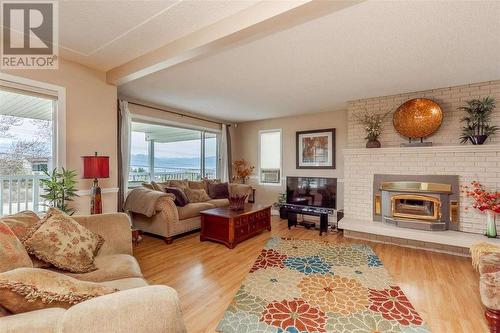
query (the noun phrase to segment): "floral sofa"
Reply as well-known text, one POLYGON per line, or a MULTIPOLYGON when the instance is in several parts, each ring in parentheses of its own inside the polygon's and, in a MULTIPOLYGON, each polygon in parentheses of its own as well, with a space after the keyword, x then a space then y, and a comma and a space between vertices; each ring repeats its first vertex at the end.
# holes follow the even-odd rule
MULTIPOLYGON (((144 280, 141 270, 136 260, 132 255, 132 246, 129 216, 120 213, 73 217, 79 224, 102 237, 104 242, 93 262, 98 269, 85 273, 71 273, 53 268, 43 268, 43 272, 56 272, 84 281, 95 282, 113 288, 115 292, 84 301, 68 308, 51 307, 17 314, 0 314, 0 333, 41 333, 114 332, 120 333, 131 332, 158 333, 183 333, 185 329, 178 302, 177 292, 170 287, 157 285, 151 286, 144 280)), ((0 242, 0 260, 10 259, 8 249, 0 242)), ((6 220, 15 221, 16 215, 0 218, 2 228, 12 228, 6 220)), ((28 268, 38 267, 33 258, 34 263, 28 263, 28 268)), ((0 271, 3 274, 26 268, 18 268, 5 272, 0 271)))
MULTIPOLYGON (((164 196, 157 200, 155 206, 155 214, 150 217, 144 215, 133 211, 130 211, 134 228, 153 234, 164 237, 166 244, 172 243, 174 236, 180 235, 195 230, 200 229, 201 222, 200 213, 201 211, 218 207, 222 207, 230 205, 228 199, 212 199, 202 202, 191 202, 182 207, 176 206, 174 197, 169 196, 164 196)), ((252 188, 250 185, 234 183, 228 183, 229 195, 246 195, 250 196, 252 193, 252 188)), ((202 186, 203 181, 195 182, 188 181, 187 186, 198 189, 202 186)), ((154 189, 146 184, 148 191, 159 191, 159 189, 154 189)), ((162 184, 168 186, 168 182, 162 184)), ((175 181, 177 185, 180 181, 175 181)))

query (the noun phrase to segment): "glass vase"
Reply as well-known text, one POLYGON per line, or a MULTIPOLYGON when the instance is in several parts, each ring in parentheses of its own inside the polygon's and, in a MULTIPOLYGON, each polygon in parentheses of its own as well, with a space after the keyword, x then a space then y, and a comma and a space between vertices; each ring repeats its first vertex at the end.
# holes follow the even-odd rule
POLYGON ((496 225, 496 213, 490 210, 487 210, 486 215, 486 236, 490 238, 494 238, 497 236, 496 225))

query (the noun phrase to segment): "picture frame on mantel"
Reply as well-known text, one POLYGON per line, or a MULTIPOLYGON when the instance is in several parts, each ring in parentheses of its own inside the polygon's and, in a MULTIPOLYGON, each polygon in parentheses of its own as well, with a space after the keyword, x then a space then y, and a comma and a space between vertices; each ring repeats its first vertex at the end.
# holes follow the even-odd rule
POLYGON ((296 132, 296 169, 335 169, 336 141, 336 131, 334 127, 329 129, 324 129, 301 131, 296 132))

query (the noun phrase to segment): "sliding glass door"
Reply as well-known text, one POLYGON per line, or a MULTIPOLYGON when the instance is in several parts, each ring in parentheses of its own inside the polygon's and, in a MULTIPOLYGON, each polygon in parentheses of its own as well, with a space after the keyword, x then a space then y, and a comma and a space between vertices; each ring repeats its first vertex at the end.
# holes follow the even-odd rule
POLYGON ((218 133, 196 130, 164 125, 152 124, 134 121, 132 125, 131 156, 129 182, 131 187, 139 185, 144 182, 153 180, 159 182, 175 179, 199 180, 203 178, 218 178, 218 133))

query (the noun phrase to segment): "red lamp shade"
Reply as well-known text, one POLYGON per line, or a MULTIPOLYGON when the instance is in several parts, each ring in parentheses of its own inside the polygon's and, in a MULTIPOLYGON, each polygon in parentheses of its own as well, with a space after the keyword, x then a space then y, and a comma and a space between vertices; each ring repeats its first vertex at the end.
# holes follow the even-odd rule
POLYGON ((83 174, 84 172, 83 179, 104 178, 109 178, 109 156, 82 156, 83 162, 83 174))

